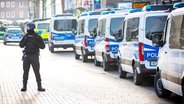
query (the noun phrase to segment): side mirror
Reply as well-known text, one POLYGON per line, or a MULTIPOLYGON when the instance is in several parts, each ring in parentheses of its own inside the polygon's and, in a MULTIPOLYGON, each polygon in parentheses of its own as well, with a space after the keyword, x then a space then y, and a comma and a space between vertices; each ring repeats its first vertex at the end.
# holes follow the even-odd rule
POLYGON ((72 29, 72 33, 76 35, 77 33, 75 29, 72 29))
POLYGON ((162 38, 162 34, 158 33, 155 33, 151 35, 152 42, 153 46, 161 46, 162 48, 163 44, 163 40, 161 40, 162 38))
POLYGON ((90 30, 90 36, 94 38, 97 36, 97 31, 95 27, 91 32, 90 30))

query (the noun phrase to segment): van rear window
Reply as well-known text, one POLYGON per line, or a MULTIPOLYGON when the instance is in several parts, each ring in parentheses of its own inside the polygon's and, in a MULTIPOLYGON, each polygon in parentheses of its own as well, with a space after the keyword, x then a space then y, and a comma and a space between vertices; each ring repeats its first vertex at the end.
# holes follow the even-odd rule
POLYGON ((39 23, 38 25, 38 29, 49 29, 49 23, 39 23))
POLYGON ((54 23, 54 30, 59 31, 72 31, 72 29, 76 30, 77 22, 77 20, 71 19, 66 19, 64 20, 55 20, 54 23))

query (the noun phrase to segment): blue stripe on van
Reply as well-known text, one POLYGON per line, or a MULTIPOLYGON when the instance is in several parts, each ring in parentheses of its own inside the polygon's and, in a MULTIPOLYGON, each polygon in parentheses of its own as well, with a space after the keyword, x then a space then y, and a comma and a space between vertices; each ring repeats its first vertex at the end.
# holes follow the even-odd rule
POLYGON ((89 46, 93 47, 94 45, 94 39, 96 38, 88 36, 87 35, 87 40, 88 46, 89 46))
POLYGON ((155 58, 159 57, 158 56, 159 47, 151 46, 153 45, 144 44, 144 59, 147 60, 155 58))
POLYGON ((53 36, 53 40, 74 40, 75 39, 75 35, 72 33, 53 33, 52 38, 53 36))

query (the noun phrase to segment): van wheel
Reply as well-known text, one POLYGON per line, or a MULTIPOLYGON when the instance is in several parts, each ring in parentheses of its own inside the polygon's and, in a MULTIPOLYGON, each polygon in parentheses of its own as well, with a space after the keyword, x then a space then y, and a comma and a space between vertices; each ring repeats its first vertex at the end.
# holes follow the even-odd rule
POLYGON ((134 68, 133 71, 133 76, 134 84, 139 85, 140 85, 144 82, 142 81, 143 79, 141 74, 140 73, 139 75, 135 66, 132 68, 134 68))
POLYGON ((107 60, 106 62, 104 55, 103 57, 103 63, 102 64, 104 71, 108 71, 110 66, 110 64, 107 60))
MULTIPOLYGON (((170 91, 163 88, 163 86, 160 76, 160 72, 161 71, 157 72, 155 77, 154 84, 154 88, 156 93, 158 97, 167 97, 171 95, 171 92, 170 91)), ((183 87, 182 86, 182 88, 183 88, 183 87)))
POLYGON ((54 53, 54 48, 49 46, 49 51, 52 53, 54 53))
POLYGON ((88 58, 87 54, 86 56, 82 50, 82 62, 87 62, 88 59, 86 58, 88 58))
POLYGON ((125 79, 127 74, 127 72, 123 71, 121 65, 120 61, 118 64, 118 66, 119 78, 121 78, 125 79))
POLYGON ((75 59, 79 59, 80 57, 81 56, 77 54, 75 50, 74 49, 75 53, 74 51, 75 57, 75 59))
POLYGON ((95 56, 94 58, 94 62, 95 66, 100 66, 101 63, 98 61, 97 60, 95 56))
POLYGON ((184 104, 184 83, 182 83, 182 95, 183 93, 182 100, 182 104, 184 104))
POLYGON ((7 45, 7 43, 5 42, 2 43, 5 45, 7 45))

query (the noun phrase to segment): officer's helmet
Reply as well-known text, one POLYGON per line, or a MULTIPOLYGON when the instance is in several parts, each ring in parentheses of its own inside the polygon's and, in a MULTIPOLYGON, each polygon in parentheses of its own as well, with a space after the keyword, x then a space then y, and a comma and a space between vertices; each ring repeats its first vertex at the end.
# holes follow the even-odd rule
POLYGON ((26 26, 28 31, 29 30, 31 29, 34 30, 35 28, 35 24, 31 22, 29 24, 28 22, 26 26))

